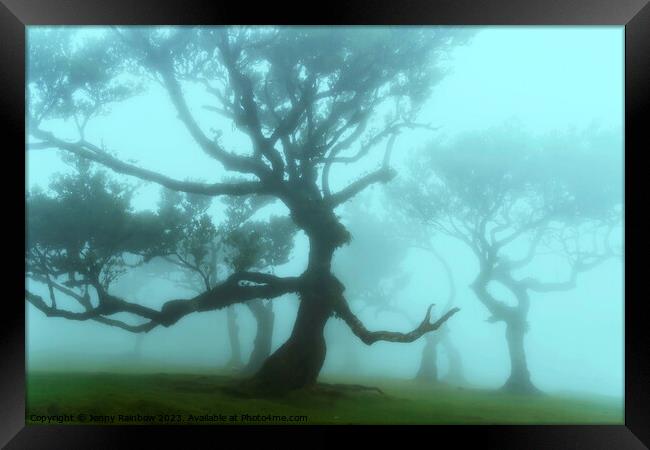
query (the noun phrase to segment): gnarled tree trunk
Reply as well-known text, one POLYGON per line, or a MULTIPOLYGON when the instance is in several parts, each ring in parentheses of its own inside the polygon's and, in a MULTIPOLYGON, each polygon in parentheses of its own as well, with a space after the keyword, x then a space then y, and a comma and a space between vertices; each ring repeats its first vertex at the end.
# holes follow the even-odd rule
POLYGON ((307 233, 310 242, 309 260, 307 270, 303 273, 298 291, 300 302, 296 319, 290 338, 268 358, 250 381, 254 389, 263 390, 267 392, 281 392, 309 386, 315 384, 325 360, 326 352, 326 343, 324 333, 325 325, 334 312, 335 305, 341 300, 344 288, 340 281, 330 272, 334 250, 349 241, 350 235, 329 207, 319 204, 317 198, 308 192, 292 209, 292 217, 295 223, 307 233))
POLYGON ((301 203, 300 208, 292 209, 292 217, 295 223, 306 232, 310 241, 309 263, 307 269, 301 276, 296 289, 300 300, 297 317, 290 338, 270 356, 255 375, 244 383, 254 390, 269 393, 279 393, 314 385, 325 360, 326 352, 326 344, 324 330, 326 323, 335 312, 365 344, 369 345, 380 340, 396 342, 412 342, 426 333, 437 329, 459 309, 454 307, 434 323, 430 323, 431 305, 428 309, 424 319, 415 329, 407 333, 384 331, 368 331, 363 324, 351 311, 343 295, 344 287, 341 283, 331 272, 331 263, 334 250, 350 240, 350 235, 329 208, 324 211, 318 208, 317 200, 307 198, 307 203, 301 203))
POLYGON ((506 338, 508 345, 509 354, 511 366, 510 376, 502 388, 502 390, 515 393, 535 393, 539 392, 532 382, 528 368, 524 344, 524 338, 526 331, 525 321, 517 319, 506 322, 506 338))
POLYGON ((332 312, 331 306, 326 303, 321 303, 319 298, 312 296, 302 296, 295 324, 290 338, 268 358, 254 377, 253 382, 255 387, 271 392, 279 392, 304 387, 314 384, 323 365, 326 353, 326 345, 324 335, 324 327, 332 312))
POLYGON ((526 286, 515 281, 509 274, 497 273, 496 281, 502 282, 517 298, 517 306, 508 306, 502 302, 495 299, 487 290, 487 284, 494 275, 492 267, 482 270, 473 285, 479 299, 493 315, 487 321, 492 323, 502 321, 507 325, 505 335, 508 347, 511 368, 509 377, 501 389, 508 392, 519 393, 536 393, 540 392, 532 383, 528 369, 524 344, 524 338, 527 331, 527 316, 529 309, 530 300, 527 293, 526 286))

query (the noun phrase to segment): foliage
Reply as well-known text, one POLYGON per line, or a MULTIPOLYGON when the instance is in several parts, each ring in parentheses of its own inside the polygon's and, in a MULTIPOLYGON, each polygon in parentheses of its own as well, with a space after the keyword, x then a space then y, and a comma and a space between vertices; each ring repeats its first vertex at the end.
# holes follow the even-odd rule
POLYGON ((443 233, 460 238, 479 252, 486 252, 488 247, 500 249, 518 238, 541 241, 555 250, 568 256, 589 245, 586 241, 569 238, 584 232, 610 233, 620 220, 622 209, 622 181, 619 177, 620 161, 616 143, 608 133, 591 130, 580 133, 573 131, 536 138, 514 127, 507 126, 482 133, 468 133, 447 145, 426 147, 412 160, 411 171, 407 179, 388 192, 402 200, 403 213, 443 233))
POLYGON ((72 286, 92 284, 100 282, 105 288, 127 269, 128 264, 126 254, 139 255, 144 260, 169 252, 171 229, 152 212, 133 212, 131 205, 133 191, 129 186, 108 177, 105 172, 95 169, 85 160, 79 159, 74 162, 75 173, 57 176, 50 186, 51 193, 39 190, 28 194, 26 199, 27 225, 26 260, 29 272, 43 276, 68 276, 68 284, 72 286))
POLYGON ((207 211, 212 201, 211 197, 195 194, 182 193, 166 189, 162 189, 158 209, 158 215, 163 222, 167 224, 171 232, 170 237, 174 244, 169 253, 181 267, 196 272, 207 282, 200 290, 210 287, 215 268, 211 256, 211 245, 217 237, 217 230, 210 216, 207 211))
POLYGON ((27 62, 27 86, 30 117, 37 124, 47 118, 74 119, 78 130, 82 135, 86 125, 91 118, 107 112, 110 104, 122 101, 142 91, 142 84, 125 74, 126 61, 123 57, 125 47, 107 33, 96 30, 90 31, 75 31, 66 27, 29 30, 29 52, 27 62))
MULTIPOLYGON (((204 148, 209 140, 219 150, 222 131, 214 128, 204 136, 186 112, 187 106, 182 90, 187 86, 201 86, 205 92, 204 110, 224 116, 251 139, 254 159, 265 159, 277 166, 280 161, 268 147, 281 145, 287 165, 287 175, 313 179, 318 166, 323 167, 328 151, 333 159, 340 152, 356 147, 363 154, 392 135, 413 126, 418 110, 444 72, 439 62, 451 46, 462 44, 471 36, 471 31, 442 27, 402 28, 342 27, 333 32, 330 28, 308 27, 132 27, 85 31, 78 29, 39 29, 31 32, 29 46, 28 91, 34 137, 44 137, 36 130, 45 120, 71 117, 84 125, 110 103, 121 102, 138 93, 152 82, 161 84, 169 91, 173 104, 182 111, 181 118, 204 148)), ((243 161, 222 155, 218 159, 237 171, 245 166, 231 163, 243 161)), ((260 172, 246 163, 246 172, 260 172)))

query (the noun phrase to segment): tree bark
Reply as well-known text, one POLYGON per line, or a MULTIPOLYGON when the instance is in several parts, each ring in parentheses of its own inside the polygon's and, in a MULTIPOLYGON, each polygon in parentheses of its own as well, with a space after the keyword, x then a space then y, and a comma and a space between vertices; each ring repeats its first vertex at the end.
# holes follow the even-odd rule
POLYGON ((256 334, 251 354, 248 362, 243 371, 246 374, 252 374, 258 370, 271 353, 274 319, 275 318, 271 301, 265 305, 262 300, 255 300, 247 303, 247 305, 253 314, 257 323, 256 334))
POLYGON ((340 299, 344 289, 342 284, 330 272, 330 263, 333 251, 316 253, 323 258, 314 258, 314 247, 312 244, 309 267, 303 276, 298 292, 300 300, 299 308, 292 332, 288 340, 269 357, 250 381, 254 389, 277 393, 314 385, 325 360, 326 348, 324 329, 328 320, 333 314, 335 305, 340 299))
POLYGON ((539 392, 532 382, 528 368, 524 344, 524 339, 526 331, 526 325, 524 320, 511 320, 506 322, 506 338, 508 345, 511 369, 509 378, 501 389, 508 392, 529 394, 539 392))
POLYGON ((344 288, 340 281, 331 273, 331 264, 334 252, 339 247, 350 240, 350 235, 334 214, 330 207, 320 202, 315 186, 306 184, 301 196, 292 198, 291 216, 298 227, 304 230, 309 238, 309 257, 307 269, 302 275, 298 290, 300 302, 296 319, 290 338, 267 358, 258 371, 247 383, 254 389, 270 393, 278 393, 314 385, 324 363, 326 354, 325 325, 334 312, 335 305, 341 301, 344 288))
POLYGON ((527 319, 530 303, 526 285, 516 281, 507 273, 495 273, 492 268, 482 270, 473 285, 474 290, 480 300, 492 314, 488 322, 504 321, 506 325, 506 334, 511 368, 509 378, 501 389, 506 392, 529 394, 540 392, 532 382, 528 368, 524 344, 524 338, 528 328, 527 319), (502 283, 517 297, 517 306, 509 306, 502 302, 495 299, 487 290, 487 284, 491 279, 502 283))
POLYGON ((332 308, 313 299, 302 298, 292 333, 288 340, 271 355, 263 364, 252 380, 255 387, 270 392, 282 392, 315 384, 326 355, 326 345, 324 335, 324 327, 332 312, 332 308))

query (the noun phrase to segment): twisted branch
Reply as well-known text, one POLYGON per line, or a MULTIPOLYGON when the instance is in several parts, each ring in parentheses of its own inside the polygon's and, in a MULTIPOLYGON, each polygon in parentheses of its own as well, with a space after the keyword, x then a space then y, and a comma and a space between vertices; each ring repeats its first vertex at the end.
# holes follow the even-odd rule
POLYGON ((350 328, 352 332, 366 344, 370 345, 378 341, 382 341, 406 343, 412 342, 429 332, 436 330, 452 316, 459 311, 459 308, 453 308, 446 313, 433 323, 430 323, 431 311, 433 304, 429 306, 422 322, 413 330, 407 333, 388 331, 369 331, 350 309, 346 301, 342 300, 337 306, 335 310, 339 318, 343 319, 350 328))
POLYGON ((167 327, 171 326, 190 313, 214 310, 260 298, 271 299, 289 293, 298 291, 298 278, 294 277, 281 278, 269 274, 250 272, 238 272, 227 278, 224 282, 205 292, 189 299, 174 299, 166 302, 157 310, 133 303, 107 293, 99 286, 95 286, 98 292, 99 304, 96 308, 89 307, 83 312, 76 312, 64 310, 46 304, 43 298, 25 289, 25 299, 49 317, 60 317, 72 320, 93 320, 110 325, 115 326, 134 332, 146 332, 159 325, 167 327), (105 317, 122 312, 129 313, 147 319, 148 323, 141 325, 134 326, 105 317))

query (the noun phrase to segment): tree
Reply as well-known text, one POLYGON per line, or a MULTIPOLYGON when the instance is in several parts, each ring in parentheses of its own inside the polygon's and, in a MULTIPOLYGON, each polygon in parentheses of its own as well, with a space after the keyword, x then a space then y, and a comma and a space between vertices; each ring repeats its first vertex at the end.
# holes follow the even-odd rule
POLYGON ((96 162, 117 172, 160 184, 176 191, 213 196, 272 197, 287 206, 294 225, 305 233, 310 244, 307 270, 297 277, 279 277, 263 272, 239 271, 199 297, 166 301, 160 310, 138 307, 125 300, 100 295, 100 310, 83 317, 95 318, 109 303, 111 312, 130 312, 148 320, 144 327, 171 326, 190 312, 212 310, 261 298, 271 299, 293 291, 300 299, 298 315, 290 338, 267 359, 250 384, 269 390, 286 390, 314 384, 325 358, 324 325, 333 314, 342 319, 359 338, 368 345, 380 340, 408 343, 437 328, 456 312, 454 308, 431 324, 430 307, 421 323, 411 332, 369 331, 349 308, 344 295, 344 287, 330 271, 334 251, 351 240, 334 210, 369 186, 391 180, 390 155, 398 135, 405 130, 429 126, 415 122, 419 108, 442 73, 436 63, 442 53, 467 38, 457 30, 442 28, 341 28, 333 32, 330 28, 216 27, 113 28, 87 37, 53 32, 34 33, 30 38, 28 78, 30 149, 56 148, 96 162), (163 87, 180 120, 201 150, 238 179, 206 183, 177 180, 120 159, 100 144, 87 141, 84 132, 87 122, 105 110, 110 103, 122 100, 145 86, 147 81, 163 87), (380 167, 341 187, 329 185, 332 168, 363 161, 375 148, 386 145, 380 167), (206 130, 204 124, 208 119, 215 125, 227 121, 249 139, 249 152, 234 152, 221 143, 222 130, 206 130), (73 142, 46 130, 46 121, 53 118, 74 119, 80 136, 73 142), (206 114, 200 122, 184 91, 190 86, 203 87, 206 114))
POLYGON ((26 200, 28 221, 25 258, 27 277, 32 281, 44 284, 48 290, 50 305, 41 297, 26 289, 26 300, 49 316, 61 317, 73 320, 91 320, 135 332, 147 331, 151 328, 149 324, 132 324, 109 317, 120 311, 146 314, 147 308, 124 301, 108 293, 109 287, 130 268, 140 265, 154 257, 168 253, 173 246, 174 229, 167 222, 151 212, 134 212, 131 207, 132 190, 127 185, 112 180, 103 172, 93 170, 85 159, 73 161, 76 171, 72 174, 58 176, 51 184, 52 195, 40 190, 29 193, 26 200), (61 295, 76 304, 77 311, 62 308, 57 300, 61 295))
MULTIPOLYGON (((249 270, 270 270, 287 262, 292 249, 296 230, 289 218, 272 215, 266 221, 252 218, 269 201, 253 201, 239 197, 227 199, 224 220, 215 228, 207 212, 212 198, 163 189, 158 212, 163 219, 174 224, 177 231, 176 245, 171 254, 161 257, 172 265, 162 272, 166 278, 199 294, 208 291, 218 284, 222 276, 249 270)), ((272 303, 261 300, 252 300, 246 303, 257 323, 257 332, 252 352, 247 365, 243 364, 236 313, 233 306, 226 309, 228 333, 231 346, 231 356, 226 366, 236 370, 243 369, 244 373, 249 373, 257 369, 270 353, 271 348, 274 317, 272 303)))
POLYGON ((406 181, 391 193, 399 196, 405 216, 427 226, 430 232, 453 237, 464 243, 474 253, 479 265, 479 273, 471 286, 475 294, 490 313, 489 322, 504 322, 511 365, 510 375, 503 388, 515 392, 537 392, 530 376, 524 345, 524 337, 529 327, 527 319, 532 294, 572 289, 576 284, 578 275, 620 254, 612 239, 621 222, 622 208, 620 145, 612 135, 592 129, 581 133, 575 131, 535 138, 512 126, 482 133, 469 133, 448 144, 425 147, 412 162, 411 173, 406 181), (539 262, 543 257, 554 258, 551 262, 566 271, 566 280, 548 281, 539 274, 539 262), (505 298, 498 299, 492 290, 497 283, 514 295, 514 304, 508 304, 505 298))
MULTIPOLYGON (((253 266, 272 267, 286 262, 293 243, 295 229, 287 219, 273 216, 269 221, 250 221, 251 209, 245 216, 241 214, 243 203, 237 208, 228 208, 228 221, 217 230, 207 213, 211 198, 163 190, 158 210, 154 213, 133 211, 131 205, 132 187, 109 178, 105 172, 94 170, 86 160, 73 158, 74 174, 56 176, 50 187, 52 192, 47 194, 38 189, 27 196, 29 226, 26 253, 27 275, 32 281, 45 284, 49 290, 51 305, 47 305, 39 296, 29 292, 26 299, 47 314, 58 315, 57 298, 74 299, 90 313, 93 308, 90 291, 99 282, 104 293, 122 291, 136 297, 143 291, 143 274, 133 269, 144 269, 148 276, 156 278, 162 277, 199 295, 211 290, 218 283, 218 247, 226 254, 221 265, 241 272, 253 266)), ((259 365, 270 352, 270 339, 272 332, 272 310, 262 303, 253 301, 256 307, 270 311, 271 321, 264 322, 264 312, 258 315, 258 334, 249 365, 259 365)), ((140 358, 143 328, 112 320, 99 320, 138 334, 132 356, 140 358)), ((73 319, 79 316, 62 315, 73 319)))

